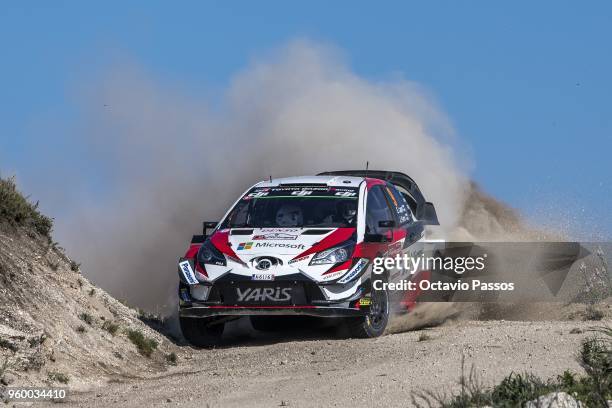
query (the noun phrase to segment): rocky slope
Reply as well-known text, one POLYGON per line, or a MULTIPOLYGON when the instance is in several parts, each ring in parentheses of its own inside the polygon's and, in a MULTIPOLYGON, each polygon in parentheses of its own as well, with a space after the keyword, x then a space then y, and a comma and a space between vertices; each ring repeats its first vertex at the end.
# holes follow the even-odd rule
POLYGON ((91 285, 82 275, 78 264, 67 257, 61 248, 34 230, 0 222, 0 359, 1 381, 6 384, 60 384, 66 382, 73 388, 77 389, 115 377, 129 377, 140 376, 147 372, 166 370, 177 346, 141 321, 138 312, 125 306, 102 290, 91 285))

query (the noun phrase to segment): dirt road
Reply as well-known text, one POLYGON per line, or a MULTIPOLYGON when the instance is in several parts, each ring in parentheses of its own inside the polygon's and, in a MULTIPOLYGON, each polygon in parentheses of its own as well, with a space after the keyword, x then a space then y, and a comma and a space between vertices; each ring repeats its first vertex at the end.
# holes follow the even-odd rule
MULTIPOLYGON (((486 384, 492 384, 512 372, 531 372, 545 378, 555 376, 567 369, 582 372, 575 358, 581 340, 589 335, 588 330, 594 323, 577 321, 551 322, 491 321, 484 322, 464 321, 447 324, 431 329, 393 334, 370 340, 340 340, 329 337, 305 339, 303 335, 266 336, 258 340, 235 340, 231 346, 214 350, 195 350, 185 346, 180 352, 178 366, 162 376, 137 379, 120 379, 105 387, 82 393, 71 393, 68 406, 106 407, 110 405, 130 407, 139 406, 238 407, 375 406, 410 406, 411 391, 420 390, 449 391, 456 389, 463 355, 468 369, 473 364, 480 379, 486 384)), ((610 325, 612 320, 597 322, 610 325)))

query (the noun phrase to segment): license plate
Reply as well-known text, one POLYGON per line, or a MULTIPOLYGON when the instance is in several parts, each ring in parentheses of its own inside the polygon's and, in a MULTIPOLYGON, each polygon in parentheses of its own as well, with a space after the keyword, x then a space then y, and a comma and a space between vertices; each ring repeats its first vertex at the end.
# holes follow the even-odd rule
POLYGON ((252 280, 261 281, 270 281, 274 280, 274 275, 269 273, 259 273, 255 274, 252 274, 252 280))

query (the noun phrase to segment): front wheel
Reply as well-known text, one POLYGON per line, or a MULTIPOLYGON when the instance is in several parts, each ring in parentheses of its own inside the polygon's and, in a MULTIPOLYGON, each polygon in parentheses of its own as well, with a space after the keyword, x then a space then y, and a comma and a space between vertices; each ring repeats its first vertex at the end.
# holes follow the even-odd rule
POLYGON ((219 344, 224 330, 224 323, 220 322, 215 318, 202 318, 180 317, 180 325, 183 336, 193 347, 203 348, 212 347, 219 344))
POLYGON ((372 289, 370 310, 367 315, 356 318, 350 318, 346 323, 350 336, 360 338, 372 338, 381 336, 384 332, 389 319, 389 296, 387 290, 376 290, 372 289))

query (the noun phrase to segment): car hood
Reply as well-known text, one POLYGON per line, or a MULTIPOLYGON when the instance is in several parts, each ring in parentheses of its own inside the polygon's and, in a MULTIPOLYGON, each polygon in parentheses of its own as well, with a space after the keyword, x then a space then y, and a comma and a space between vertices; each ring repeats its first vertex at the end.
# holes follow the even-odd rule
POLYGON ((240 259, 249 258, 253 255, 280 255, 294 257, 320 251, 338 244, 344 241, 354 234, 356 228, 237 228, 218 231, 212 239, 213 244, 220 250, 230 256, 236 256, 240 259))

